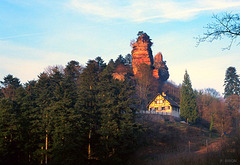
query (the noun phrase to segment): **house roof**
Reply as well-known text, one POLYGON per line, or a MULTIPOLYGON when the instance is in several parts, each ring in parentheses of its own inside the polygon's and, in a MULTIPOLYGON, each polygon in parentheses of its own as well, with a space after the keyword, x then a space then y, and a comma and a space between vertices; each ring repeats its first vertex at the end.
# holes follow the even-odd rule
POLYGON ((177 107, 179 107, 179 106, 176 102, 166 95, 165 96, 159 93, 149 102, 150 103, 146 106, 149 107, 150 104, 160 95, 166 100, 170 103, 170 105, 177 107))

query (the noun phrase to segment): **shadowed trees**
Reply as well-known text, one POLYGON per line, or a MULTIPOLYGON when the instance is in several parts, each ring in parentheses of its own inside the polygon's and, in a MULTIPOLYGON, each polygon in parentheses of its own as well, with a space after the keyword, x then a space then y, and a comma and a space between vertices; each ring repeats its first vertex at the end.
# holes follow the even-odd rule
MULTIPOLYGON (((11 75, 6 76, 2 82, 0 102, 0 162, 4 164, 73 164, 86 163, 98 160, 99 163, 109 163, 111 162, 120 163, 128 160, 128 154, 133 152, 136 148, 140 127, 135 121, 136 112, 134 96, 135 92, 135 87, 132 79, 126 76, 125 82, 117 80, 112 77, 114 66, 110 65, 107 66, 99 56, 96 60, 90 60, 85 68, 81 67, 77 61, 70 61, 65 68, 56 66, 48 67, 47 73, 40 73, 38 81, 30 81, 23 86, 21 85, 19 80, 11 75)), ((121 56, 118 61, 121 62, 121 56)))

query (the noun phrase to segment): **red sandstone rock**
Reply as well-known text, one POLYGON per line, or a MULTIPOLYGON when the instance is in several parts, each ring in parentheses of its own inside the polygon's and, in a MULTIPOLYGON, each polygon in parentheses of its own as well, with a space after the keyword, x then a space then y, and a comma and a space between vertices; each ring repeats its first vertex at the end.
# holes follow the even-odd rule
POLYGON ((153 69, 153 77, 156 77, 154 78, 159 79, 159 70, 157 69, 153 69))
POLYGON ((137 68, 141 65, 140 64, 144 63, 151 66, 153 65, 153 59, 151 47, 152 45, 151 39, 149 37, 146 33, 143 33, 143 34, 139 36, 136 42, 132 44, 133 49, 132 52, 132 63, 133 71, 134 75, 140 74, 138 72, 139 69, 137 68))
POLYGON ((145 64, 149 65, 152 69, 151 71, 153 75, 156 79, 161 79, 159 80, 166 81, 169 77, 168 68, 165 61, 163 61, 163 57, 161 53, 160 52, 154 57, 154 61, 153 58, 152 52, 151 48, 152 44, 151 40, 147 34, 142 32, 140 32, 136 42, 131 42, 131 45, 133 49, 131 53, 132 53, 132 61, 133 73, 136 78, 140 77, 142 76, 140 72, 141 70, 141 64, 145 64))
POLYGON ((156 54, 154 58, 154 63, 158 63, 163 62, 163 57, 161 53, 160 52, 156 54))

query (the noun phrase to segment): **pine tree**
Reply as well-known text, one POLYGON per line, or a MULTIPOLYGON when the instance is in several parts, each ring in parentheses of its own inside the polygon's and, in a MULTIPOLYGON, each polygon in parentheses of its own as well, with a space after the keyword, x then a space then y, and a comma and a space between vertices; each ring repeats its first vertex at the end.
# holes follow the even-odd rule
POLYGON ((185 73, 184 78, 181 89, 180 107, 181 112, 180 114, 181 118, 182 118, 188 122, 193 123, 195 123, 198 118, 197 104, 196 100, 196 96, 192 88, 192 87, 189 75, 188 74, 186 70, 185 73))
POLYGON ((81 117, 75 109, 75 104, 77 99, 76 82, 76 75, 74 70, 69 69, 65 77, 56 67, 51 75, 41 74, 39 79, 36 85, 36 92, 37 90, 36 103, 37 105, 33 112, 32 119, 34 135, 38 135, 38 137, 35 137, 36 142, 39 147, 34 150, 35 158, 38 159, 38 162, 49 162, 55 164, 68 164, 66 163, 74 164, 83 163, 83 158, 82 154, 78 150, 82 148, 81 117))
POLYGON ((236 73, 236 71, 235 67, 230 67, 228 68, 227 68, 225 76, 224 85, 225 86, 224 93, 224 98, 226 98, 232 95, 240 95, 240 82, 239 77, 236 73))
POLYGON ((139 132, 139 125, 135 121, 136 110, 133 105, 135 104, 133 97, 135 90, 132 80, 126 78, 125 81, 121 81, 117 80, 112 77, 112 70, 111 66, 107 66, 107 67, 101 74, 99 80, 98 87, 99 91, 98 98, 98 103, 100 110, 101 117, 99 122, 101 127, 96 131, 99 135, 100 139, 99 138, 100 143, 96 150, 98 156, 102 161, 110 163, 112 161, 116 162, 114 163, 120 162, 128 158, 128 154, 132 152, 135 149, 139 132))
POLYGON ((26 152, 27 144, 26 144, 28 140, 27 137, 28 124, 24 112, 21 107, 21 102, 20 98, 24 97, 24 90, 20 83, 19 79, 12 76, 13 75, 9 75, 5 77, 4 76, 4 80, 5 81, 1 82, 3 86, 1 89, 3 92, 4 97, 0 98, 0 156, 0 162, 4 164, 23 164, 28 162, 28 153, 26 152))
POLYGON ((89 159, 89 160, 95 157, 95 147, 97 144, 96 142, 98 141, 96 131, 99 125, 99 120, 100 116, 99 112, 99 108, 97 103, 98 87, 100 69, 99 65, 96 61, 92 60, 90 60, 87 64, 86 68, 83 69, 83 73, 80 76, 79 84, 78 89, 78 99, 75 106, 76 111, 80 114, 82 119, 83 137, 84 144, 85 144, 83 152, 85 159, 89 159))
POLYGON ((4 164, 19 164, 18 159, 17 159, 19 155, 20 149, 18 146, 19 139, 18 130, 19 125, 18 124, 17 115, 18 107, 15 101, 11 100, 8 98, 1 98, 0 101, 0 162, 4 164))

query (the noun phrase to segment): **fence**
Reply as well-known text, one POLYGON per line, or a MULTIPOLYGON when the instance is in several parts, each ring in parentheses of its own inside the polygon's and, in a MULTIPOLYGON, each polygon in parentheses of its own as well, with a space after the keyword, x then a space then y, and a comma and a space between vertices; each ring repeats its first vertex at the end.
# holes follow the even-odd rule
POLYGON ((164 115, 171 115, 171 113, 169 112, 161 112, 151 111, 147 111, 141 110, 143 111, 139 111, 138 113, 143 114, 151 114, 164 115))

